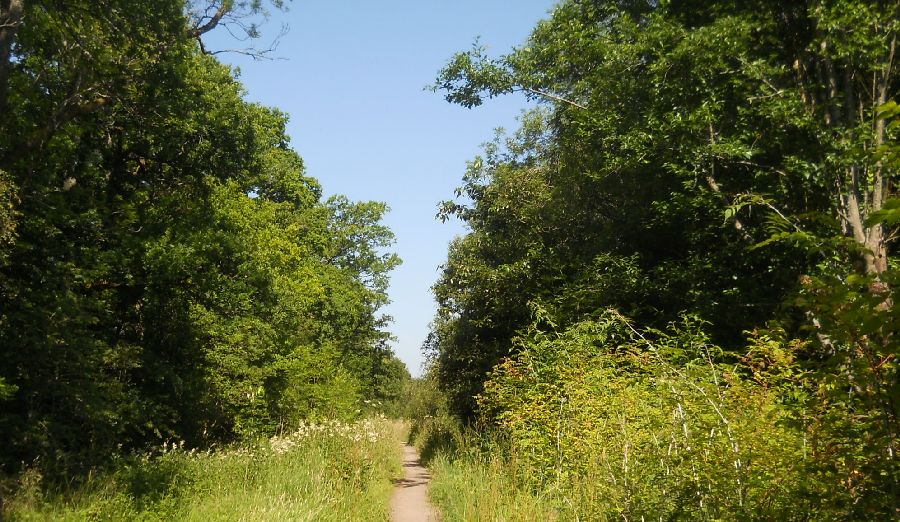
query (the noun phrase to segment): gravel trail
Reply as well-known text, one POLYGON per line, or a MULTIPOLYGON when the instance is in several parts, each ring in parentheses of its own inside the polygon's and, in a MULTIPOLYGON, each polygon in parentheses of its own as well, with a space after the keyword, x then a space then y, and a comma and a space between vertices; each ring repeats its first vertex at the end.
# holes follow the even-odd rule
POLYGON ((439 518, 428 498, 428 487, 431 477, 427 469, 423 467, 416 449, 410 445, 404 445, 403 450, 403 465, 405 473, 404 478, 396 482, 395 489, 391 502, 391 521, 396 522, 438 522, 439 518))

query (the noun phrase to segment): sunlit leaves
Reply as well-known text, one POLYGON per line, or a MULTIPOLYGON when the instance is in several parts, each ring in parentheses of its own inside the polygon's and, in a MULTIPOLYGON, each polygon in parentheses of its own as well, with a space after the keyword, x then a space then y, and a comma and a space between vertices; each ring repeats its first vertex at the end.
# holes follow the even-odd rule
POLYGON ((215 444, 238 436, 266 434, 311 415, 353 416, 358 397, 379 395, 403 374, 392 367, 387 378, 386 320, 378 311, 386 302, 387 273, 399 262, 389 250, 394 237, 380 221, 386 209, 381 203, 357 203, 338 198, 325 202, 318 182, 305 174, 301 158, 288 147, 284 113, 247 102, 233 72, 202 51, 188 35, 190 23, 206 23, 223 7, 229 23, 244 15, 263 15, 261 2, 193 2, 193 20, 186 19, 184 2, 105 1, 67 3, 28 2, 26 21, 17 35, 9 85, 10 110, 0 120, 0 300, 0 353, 6 362, 0 372, 2 462, 6 471, 37 460, 48 475, 85 471, 121 450, 131 451, 173 436, 195 445, 215 444))

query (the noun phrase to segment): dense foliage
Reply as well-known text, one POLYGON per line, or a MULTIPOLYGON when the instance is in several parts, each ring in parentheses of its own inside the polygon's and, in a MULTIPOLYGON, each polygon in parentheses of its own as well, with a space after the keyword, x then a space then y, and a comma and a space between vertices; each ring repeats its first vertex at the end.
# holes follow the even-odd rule
POLYGON ((896 455, 900 416, 895 265, 897 144, 897 43, 900 3, 869 0, 658 2, 652 1, 569 0, 560 3, 523 46, 495 59, 479 46, 453 57, 434 84, 450 101, 471 108, 494 96, 518 91, 545 103, 524 117, 518 133, 498 137, 469 166, 456 200, 443 204, 442 218, 459 217, 471 231, 453 243, 435 292, 440 307, 429 343, 437 376, 457 415, 493 421, 508 436, 518 463, 528 462, 529 475, 570 493, 560 505, 579 505, 587 518, 642 517, 889 518, 900 510, 896 455))
POLYGON ((121 450, 140 449, 176 438, 195 448, 243 435, 273 433, 312 416, 353 417, 364 399, 379 400, 396 396, 406 372, 387 347, 386 319, 377 312, 386 302, 387 274, 400 260, 386 251, 394 237, 379 221, 386 209, 382 203, 354 203, 339 196, 325 200, 318 182, 305 174, 302 161, 288 145, 284 113, 247 102, 232 72, 202 50, 198 38, 219 23, 261 10, 259 2, 200 2, 124 0, 83 1, 7 0, 0 2, 0 356, 0 459, 6 472, 35 465, 48 475, 85 470, 121 450))

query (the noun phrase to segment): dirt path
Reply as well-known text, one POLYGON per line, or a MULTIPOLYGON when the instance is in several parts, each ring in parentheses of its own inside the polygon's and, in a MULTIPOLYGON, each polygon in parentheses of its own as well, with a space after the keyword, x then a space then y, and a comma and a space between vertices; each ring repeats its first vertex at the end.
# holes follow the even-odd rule
POLYGON ((421 465, 418 453, 412 445, 404 445, 403 450, 403 465, 406 477, 397 481, 391 503, 391 521, 396 522, 437 522, 439 518, 428 498, 428 487, 431 477, 427 469, 421 465))

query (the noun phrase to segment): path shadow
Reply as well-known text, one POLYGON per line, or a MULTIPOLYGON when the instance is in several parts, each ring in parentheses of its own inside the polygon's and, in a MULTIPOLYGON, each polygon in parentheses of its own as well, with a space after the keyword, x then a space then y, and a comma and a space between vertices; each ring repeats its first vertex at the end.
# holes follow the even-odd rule
POLYGON ((426 478, 402 479, 397 479, 391 480, 395 487, 402 488, 409 488, 428 484, 430 480, 430 476, 426 478))

